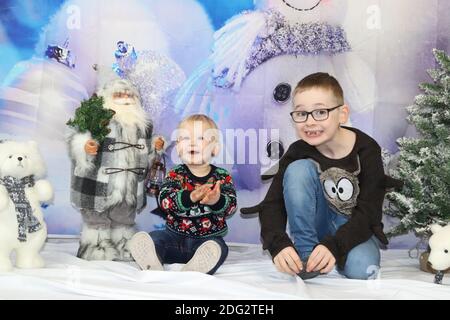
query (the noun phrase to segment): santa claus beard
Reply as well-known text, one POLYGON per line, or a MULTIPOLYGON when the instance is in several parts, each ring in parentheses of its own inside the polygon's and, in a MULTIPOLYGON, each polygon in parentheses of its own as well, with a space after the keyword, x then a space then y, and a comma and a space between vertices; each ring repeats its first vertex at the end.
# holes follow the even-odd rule
POLYGON ((142 131, 140 132, 145 132, 147 126, 149 122, 148 116, 141 106, 140 103, 133 98, 114 98, 110 97, 105 99, 104 108, 113 110, 115 113, 113 119, 125 128, 131 128, 136 127, 142 131))

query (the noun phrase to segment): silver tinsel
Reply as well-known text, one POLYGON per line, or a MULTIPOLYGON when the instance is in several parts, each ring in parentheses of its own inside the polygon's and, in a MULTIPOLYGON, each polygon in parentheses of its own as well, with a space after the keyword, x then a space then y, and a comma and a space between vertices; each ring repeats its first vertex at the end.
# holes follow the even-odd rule
MULTIPOLYGON (((264 62, 272 58, 283 55, 310 55, 327 54, 332 55, 349 51, 351 48, 346 38, 345 31, 339 26, 333 26, 325 22, 303 23, 290 24, 281 13, 275 10, 266 10, 266 23, 267 36, 259 36, 254 43, 250 54, 246 61, 246 65, 244 77, 264 62)), ((223 78, 227 75, 228 70, 226 68, 219 76, 214 78, 214 84, 219 87, 230 87, 235 83, 227 81, 223 78)), ((242 14, 249 14, 245 12, 242 14)))
POLYGON ((185 80, 185 74, 178 65, 168 57, 153 51, 146 50, 137 52, 137 59, 132 59, 133 63, 128 65, 123 71, 123 78, 128 79, 138 90, 140 94, 143 107, 154 119, 158 117, 164 109, 166 109, 171 103, 176 90, 180 87, 185 80))

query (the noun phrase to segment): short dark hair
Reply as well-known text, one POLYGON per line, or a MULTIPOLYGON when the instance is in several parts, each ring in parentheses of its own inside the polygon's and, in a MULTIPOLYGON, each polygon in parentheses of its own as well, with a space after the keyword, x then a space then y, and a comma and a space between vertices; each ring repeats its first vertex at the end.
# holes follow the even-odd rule
POLYGON ((331 91, 337 100, 338 104, 344 104, 344 97, 342 88, 337 80, 332 76, 327 73, 321 72, 317 72, 319 73, 314 73, 307 76, 300 80, 297 85, 294 91, 294 97, 298 93, 308 89, 317 87, 331 91))

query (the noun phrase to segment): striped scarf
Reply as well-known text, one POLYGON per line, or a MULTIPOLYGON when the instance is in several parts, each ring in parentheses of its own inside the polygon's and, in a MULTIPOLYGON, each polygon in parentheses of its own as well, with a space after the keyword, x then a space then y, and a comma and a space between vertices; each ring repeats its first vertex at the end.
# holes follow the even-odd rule
POLYGON ((0 184, 5 186, 11 199, 15 205, 18 227, 18 240, 21 242, 25 242, 27 238, 26 234, 36 232, 43 227, 36 217, 32 214, 33 210, 25 194, 25 188, 29 187, 33 187, 35 183, 33 175, 19 179, 9 176, 7 176, 0 180, 0 184))

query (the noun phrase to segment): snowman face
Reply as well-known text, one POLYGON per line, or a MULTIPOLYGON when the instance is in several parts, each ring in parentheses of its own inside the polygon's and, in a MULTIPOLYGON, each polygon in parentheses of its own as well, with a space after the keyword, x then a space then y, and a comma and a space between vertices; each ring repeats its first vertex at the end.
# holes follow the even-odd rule
POLYGON ((282 1, 286 6, 290 7, 295 10, 306 11, 313 10, 323 1, 321 0, 282 0, 282 1))
MULTIPOLYGON (((224 129, 231 128, 241 128, 245 130, 266 130, 268 137, 258 136, 260 145, 264 147, 272 141, 274 146, 282 145, 285 150, 288 146, 299 138, 296 132, 296 127, 289 114, 293 109, 292 93, 299 80, 308 75, 318 71, 334 73, 334 67, 328 56, 306 56, 298 57, 286 55, 273 58, 261 65, 247 76, 239 92, 231 95, 227 90, 217 89, 214 102, 218 115, 219 127, 224 129), (272 136, 270 130, 274 130, 278 135, 272 136)), ((260 163, 268 160, 270 154, 266 154, 266 148, 260 148, 260 163)))
POLYGON ((337 23, 342 22, 346 12, 347 6, 347 0, 254 0, 255 7, 259 9, 266 9, 273 8, 281 12, 290 22, 299 22, 326 21, 330 23, 337 23))

